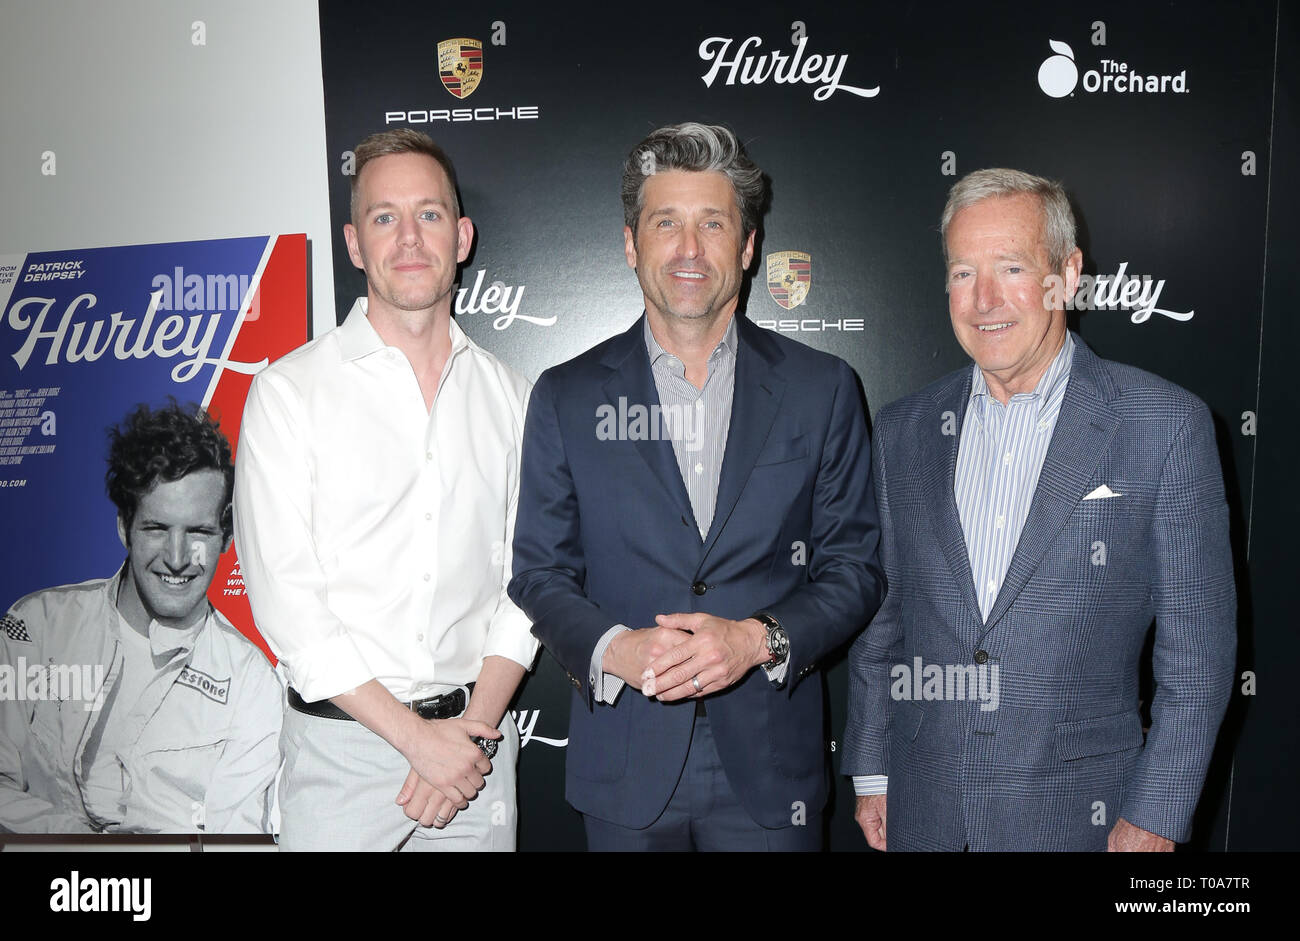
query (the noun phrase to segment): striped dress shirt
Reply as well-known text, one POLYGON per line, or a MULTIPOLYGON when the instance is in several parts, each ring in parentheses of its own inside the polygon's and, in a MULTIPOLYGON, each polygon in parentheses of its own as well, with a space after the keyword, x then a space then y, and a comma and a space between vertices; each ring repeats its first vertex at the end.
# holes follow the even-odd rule
POLYGON ((955 475, 955 496, 981 615, 987 619, 1009 567, 1027 515, 1061 407, 1075 343, 1067 331, 1064 344, 1032 392, 1013 395, 1005 406, 990 393, 982 371, 974 366, 971 394, 961 432, 955 475))
MULTIPOLYGON (((1068 330, 1063 345, 1032 392, 1013 395, 1005 406, 992 395, 979 365, 973 366, 972 386, 959 442, 954 485, 954 493, 981 615, 987 620, 1007 572, 1027 516, 1058 417, 1068 381, 1075 344, 1068 330)), ((856 795, 886 794, 887 775, 854 776, 856 795)))
POLYGON ((722 463, 729 432, 735 381, 737 331, 733 315, 723 338, 709 356, 707 378, 701 390, 685 377, 685 365, 679 358, 663 349, 654 337, 646 317, 644 335, 661 409, 701 539, 705 538, 713 520, 722 463))

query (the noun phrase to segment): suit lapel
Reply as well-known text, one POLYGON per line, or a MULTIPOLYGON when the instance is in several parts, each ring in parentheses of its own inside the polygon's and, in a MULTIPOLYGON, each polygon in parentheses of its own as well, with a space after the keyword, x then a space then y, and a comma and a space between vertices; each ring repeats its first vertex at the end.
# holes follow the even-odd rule
POLYGON ((762 329, 750 323, 737 311, 737 357, 731 418, 720 476, 714 516, 705 540, 703 559, 707 557, 727 522, 753 470, 755 462, 765 443, 783 398, 786 382, 774 368, 785 357, 762 329))
POLYGON ((1118 428, 1121 419, 1107 403, 1116 389, 1100 361, 1076 335, 1070 375, 1059 414, 1024 526, 1004 580, 981 636, 986 635, 1006 612, 1032 576, 1085 494, 1085 489, 1118 428))
MULTIPOLYGON (((601 387, 610 404, 620 416, 634 405, 642 405, 649 411, 651 406, 660 404, 644 341, 644 314, 611 350, 604 363, 615 371, 601 387)), ((651 435, 632 442, 637 452, 674 502, 678 511, 698 531, 688 497, 671 443, 662 434, 662 421, 656 429, 648 422, 647 431, 651 435)))
POLYGON ((978 622, 982 620, 973 582, 973 577, 955 498, 955 471, 960 438, 971 388, 971 373, 967 368, 936 396, 936 408, 929 422, 931 428, 921 435, 918 449, 919 471, 926 503, 934 525, 934 531, 953 578, 969 610, 978 622), (945 433, 945 426, 952 427, 953 433, 945 433))

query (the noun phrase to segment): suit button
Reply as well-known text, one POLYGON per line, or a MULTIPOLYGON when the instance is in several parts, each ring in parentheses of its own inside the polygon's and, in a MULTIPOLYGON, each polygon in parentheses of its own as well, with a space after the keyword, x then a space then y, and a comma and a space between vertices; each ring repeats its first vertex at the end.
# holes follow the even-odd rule
POLYGON ((987 662, 988 658, 987 652, 982 649, 980 649, 975 652, 974 657, 975 663, 981 665, 987 662))
POLYGON ((704 595, 708 591, 708 586, 702 581, 697 581, 692 584, 691 588, 692 592, 698 596, 704 595))

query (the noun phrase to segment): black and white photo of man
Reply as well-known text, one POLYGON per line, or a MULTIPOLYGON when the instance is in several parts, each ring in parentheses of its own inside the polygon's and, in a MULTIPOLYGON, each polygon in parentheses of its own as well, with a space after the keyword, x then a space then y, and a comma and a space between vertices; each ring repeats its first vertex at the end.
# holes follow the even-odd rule
POLYGON ((0 628, 0 833, 140 832, 270 833, 272 785, 279 765, 278 739, 283 713, 282 685, 266 657, 206 600, 219 557, 231 545, 233 465, 229 440, 202 410, 173 404, 154 410, 142 404, 110 431, 106 489, 117 510, 117 530, 127 557, 111 577, 39 590, 13 603, 0 628))

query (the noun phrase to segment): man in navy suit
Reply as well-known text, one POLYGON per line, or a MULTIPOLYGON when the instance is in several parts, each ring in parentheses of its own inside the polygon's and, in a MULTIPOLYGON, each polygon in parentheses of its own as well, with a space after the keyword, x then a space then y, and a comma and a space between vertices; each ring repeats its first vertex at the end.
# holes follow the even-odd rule
POLYGON ((1061 185, 1019 171, 998 169, 973 172, 953 186, 942 220, 951 326, 974 363, 884 408, 876 421, 873 458, 888 594, 876 617, 850 650, 850 707, 842 769, 856 780, 858 821, 872 847, 894 850, 1169 850, 1186 839, 1232 682, 1235 644, 1235 597, 1224 491, 1210 412, 1195 396, 1146 372, 1100 359, 1066 328, 1065 305, 1074 295, 1082 264, 1072 211, 1061 185), (1145 737, 1139 709, 1139 659, 1154 618, 1154 693, 1145 737))
POLYGON ((843 361, 755 327, 736 312, 767 193, 762 174, 727 128, 684 124, 656 130, 632 151, 624 167, 625 252, 644 292, 645 314, 628 330, 542 375, 533 390, 525 430, 510 595, 534 622, 533 630, 566 670, 574 689, 566 764, 567 800, 583 814, 590 849, 818 849, 828 781, 820 660, 863 628, 879 601, 878 524, 870 482, 869 442, 855 375, 843 361))

